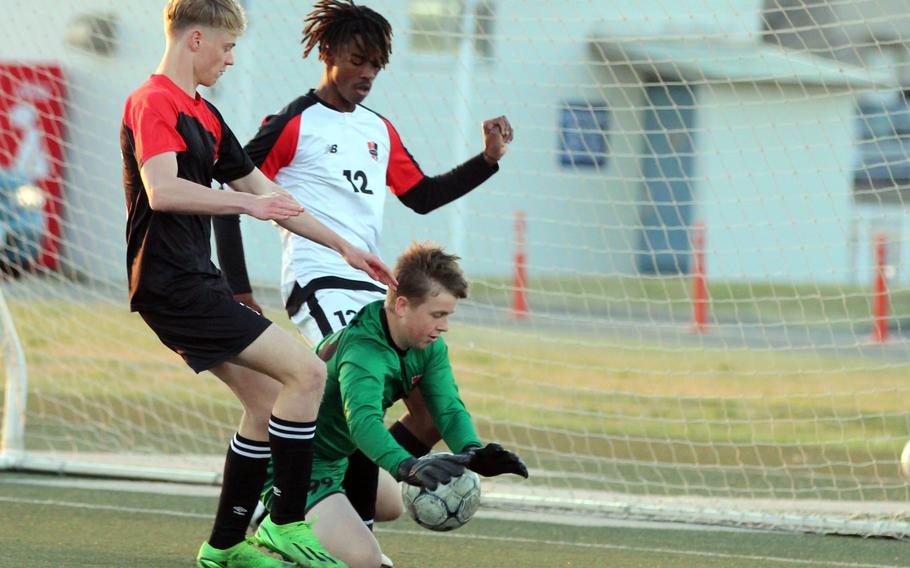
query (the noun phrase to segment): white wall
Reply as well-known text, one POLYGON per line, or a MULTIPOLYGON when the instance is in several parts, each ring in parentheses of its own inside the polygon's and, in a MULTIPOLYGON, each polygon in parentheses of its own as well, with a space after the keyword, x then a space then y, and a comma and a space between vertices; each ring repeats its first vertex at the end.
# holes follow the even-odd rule
MULTIPOLYGON (((580 4, 588 4, 589 21, 603 20, 600 28, 609 35, 655 37, 707 37, 732 41, 743 40, 759 40, 761 28, 761 0, 640 0, 636 2, 590 0, 583 3, 572 2, 563 4, 571 9, 580 4)), ((535 5, 551 7, 551 3, 534 3, 535 5)))
MULTIPOLYGON (((532 276, 557 273, 608 274, 632 272, 633 249, 637 240, 642 88, 639 78, 623 66, 594 66, 587 60, 590 35, 675 35, 745 38, 757 27, 758 0, 619 1, 585 0, 568 3, 503 0, 496 2, 495 60, 475 63, 471 84, 458 86, 457 58, 452 54, 423 55, 409 51, 408 0, 377 0, 369 3, 388 16, 395 29, 392 63, 382 75, 366 104, 393 120, 407 145, 428 175, 442 172, 481 149, 480 120, 505 113, 515 125, 516 139, 497 176, 455 206, 420 218, 389 198, 383 254, 390 262, 412 238, 431 238, 452 247, 458 241, 456 217, 460 217, 466 237, 461 253, 471 276, 508 275, 512 269, 514 213, 519 209, 528 213, 529 267, 532 276), (566 169, 558 164, 558 111, 565 100, 604 101, 611 107, 610 159, 603 171, 566 169), (459 123, 459 107, 466 118, 459 123)), ((68 259, 93 275, 124 278, 124 210, 118 140, 123 100, 156 67, 163 45, 160 12, 163 0, 33 0, 0 23, 0 52, 6 60, 60 61, 70 81, 65 250, 68 259), (118 15, 118 52, 108 58, 80 53, 63 44, 65 26, 75 15, 98 10, 118 15)), ((322 68, 316 59, 301 61, 300 28, 309 4, 286 0, 247 0, 251 28, 236 48, 237 62, 210 96, 221 109, 242 141, 252 135, 263 117, 318 83, 322 68)), ((726 176, 741 176, 741 165, 757 163, 775 151, 784 162, 790 153, 782 150, 780 129, 763 124, 764 112, 745 113, 728 94, 704 100, 720 123, 711 147, 724 149, 723 157, 709 159, 706 193, 719 192, 726 176), (732 131, 726 125, 741 118, 754 127, 732 131), (731 155, 734 143, 746 144, 744 158, 731 155)), ((250 268, 256 283, 274 284, 278 277, 278 232, 266 223, 244 220, 250 268)), ((841 117, 847 99, 772 103, 778 114, 797 118, 826 104, 841 117)), ((827 152, 832 163, 845 149, 838 138, 805 154, 814 161, 827 152)), ((849 176, 839 176, 825 163, 826 192, 837 195, 849 176)), ((796 178, 780 173, 768 183, 790 187, 811 174, 801 173, 796 178)), ((821 134, 810 128, 790 128, 786 134, 814 140, 821 134)))
POLYGON ((850 244, 854 115, 853 100, 849 93, 835 94, 816 88, 765 84, 757 88, 753 85, 709 85, 699 90, 701 128, 695 137, 698 150, 696 193, 700 217, 706 225, 708 270, 710 278, 756 280, 838 282, 851 279, 850 244))

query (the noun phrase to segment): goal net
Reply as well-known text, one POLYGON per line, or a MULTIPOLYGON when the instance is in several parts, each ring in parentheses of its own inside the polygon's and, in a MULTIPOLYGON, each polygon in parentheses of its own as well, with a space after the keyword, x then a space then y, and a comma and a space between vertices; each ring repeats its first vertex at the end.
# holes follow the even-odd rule
MULTIPOLYGON (((668 0, 545 2, 510 0, 372 0, 394 26, 394 53, 366 103, 396 124, 404 143, 428 175, 442 173, 482 150, 481 120, 505 114, 517 133, 499 173, 464 199, 421 217, 388 195, 381 254, 389 264, 413 239, 437 241, 462 256, 473 287, 448 333, 457 380, 482 436, 515 449, 531 467, 531 480, 485 479, 486 502, 505 507, 558 508, 590 514, 871 535, 907 535, 908 484, 899 474, 900 451, 910 435, 910 348, 902 329, 910 310, 907 190, 910 184, 910 15, 897 0, 668 0)), ((13 0, 0 27, 0 284, 5 376, 1 466, 12 469, 218 483, 221 459, 241 412, 229 391, 209 374, 194 375, 127 309, 125 269, 125 217, 118 135, 124 99, 155 69, 163 48, 160 0, 105 1, 13 0)), ((218 106, 242 142, 253 136, 261 119, 318 84, 322 70, 317 59, 302 60, 299 42, 306 2, 247 0, 249 28, 236 47, 236 63, 206 96, 218 106)), ((277 323, 288 327, 277 292, 281 245, 274 225, 243 219, 246 255, 257 298, 277 323)))

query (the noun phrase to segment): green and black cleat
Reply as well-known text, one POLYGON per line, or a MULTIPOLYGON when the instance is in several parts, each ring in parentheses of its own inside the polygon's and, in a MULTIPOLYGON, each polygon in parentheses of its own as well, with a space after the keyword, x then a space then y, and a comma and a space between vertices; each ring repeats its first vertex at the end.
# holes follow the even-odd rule
POLYGON ((296 568, 295 564, 278 559, 257 548, 251 540, 247 539, 227 549, 217 549, 204 542, 198 552, 195 564, 196 568, 296 568))
POLYGON ((292 561, 305 568, 348 568, 345 563, 331 556, 321 544, 313 532, 311 524, 305 521, 294 522, 283 525, 276 525, 268 515, 258 527, 254 540, 258 544, 281 555, 287 560, 292 561))

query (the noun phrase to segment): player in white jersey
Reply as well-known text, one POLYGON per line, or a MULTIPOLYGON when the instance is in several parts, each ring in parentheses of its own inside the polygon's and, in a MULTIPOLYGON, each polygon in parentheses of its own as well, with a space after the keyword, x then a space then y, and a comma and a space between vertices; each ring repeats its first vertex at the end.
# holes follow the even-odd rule
MULTIPOLYGON (((264 120, 258 133, 244 148, 264 173, 288 190, 311 214, 353 244, 376 254, 382 226, 386 187, 406 206, 423 215, 468 193, 495 173, 513 135, 512 127, 504 115, 482 123, 484 150, 444 175, 425 176, 388 119, 361 105, 391 53, 391 27, 381 14, 347 0, 321 0, 304 22, 304 58, 316 47, 326 69, 319 86, 264 120)), ((325 336, 343 327, 368 302, 383 298, 386 291, 352 269, 336 252, 284 231, 283 236, 282 293, 289 316, 309 342, 315 345, 325 336)), ((390 476, 383 476, 377 510, 377 467, 364 457, 352 458, 345 484, 347 495, 365 523, 399 516, 402 506, 396 487, 390 476)), ((401 445, 419 457, 440 439, 418 392, 405 400, 409 413, 389 429, 401 445)))

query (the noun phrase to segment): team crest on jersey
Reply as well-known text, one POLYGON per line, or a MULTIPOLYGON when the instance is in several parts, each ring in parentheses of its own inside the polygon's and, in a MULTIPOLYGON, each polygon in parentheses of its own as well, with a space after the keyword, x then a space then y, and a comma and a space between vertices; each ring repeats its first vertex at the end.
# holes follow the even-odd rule
POLYGON ((374 160, 378 160, 378 144, 372 141, 368 141, 367 143, 370 155, 374 160))

